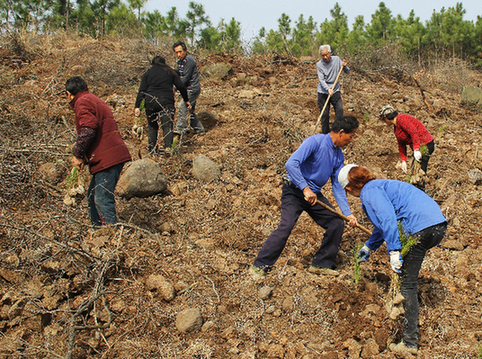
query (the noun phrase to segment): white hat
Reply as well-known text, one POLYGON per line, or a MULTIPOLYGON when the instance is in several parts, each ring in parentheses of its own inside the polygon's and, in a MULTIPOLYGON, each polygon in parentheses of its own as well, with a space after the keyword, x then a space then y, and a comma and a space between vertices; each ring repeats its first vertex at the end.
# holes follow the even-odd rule
POLYGON ((380 116, 386 116, 397 111, 390 105, 386 105, 382 107, 379 113, 380 116))
POLYGON ((338 177, 338 181, 344 190, 346 186, 347 186, 349 182, 348 177, 349 171, 354 167, 358 167, 358 165, 352 164, 346 164, 340 171, 338 177))

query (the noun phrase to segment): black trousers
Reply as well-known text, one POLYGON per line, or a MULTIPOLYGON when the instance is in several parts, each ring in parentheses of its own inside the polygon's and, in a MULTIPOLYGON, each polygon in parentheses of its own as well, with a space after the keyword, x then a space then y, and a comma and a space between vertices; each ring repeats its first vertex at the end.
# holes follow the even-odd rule
MULTIPOLYGON (((304 198, 303 192, 293 185, 289 185, 285 183, 282 188, 281 205, 281 220, 279 225, 270 235, 267 239, 254 262, 255 266, 266 269, 274 265, 281 254, 285 246, 293 228, 302 212, 306 211, 318 225, 325 229, 325 232, 320 247, 313 258, 312 265, 316 267, 334 269, 337 254, 341 240, 344 228, 344 221, 340 217, 318 204, 311 206, 304 198)), ((317 193, 318 200, 331 206, 328 200, 321 193, 317 193)))
MULTIPOLYGON (((343 104, 340 91, 337 91, 330 97, 329 102, 326 106, 325 110, 321 117, 322 133, 326 134, 330 132, 329 116, 330 110, 330 104, 332 105, 335 111, 335 120, 343 117, 343 104)), ((318 97, 317 99, 318 105, 320 112, 322 111, 326 101, 329 95, 327 94, 318 93, 318 97)))
POLYGON ((404 317, 403 339, 406 345, 410 347, 417 347, 418 343, 419 304, 418 301, 418 278, 421 266, 427 251, 440 243, 444 236, 447 228, 447 221, 443 223, 429 227, 414 234, 418 241, 409 251, 403 259, 401 279, 401 293, 405 299, 403 303, 405 312, 404 317))
POLYGON ((151 99, 146 99, 146 103, 145 108, 148 125, 148 147, 149 151, 157 150, 158 140, 159 123, 162 125, 164 148, 171 148, 173 140, 173 125, 175 110, 174 103, 167 102, 160 99, 153 98, 151 99))

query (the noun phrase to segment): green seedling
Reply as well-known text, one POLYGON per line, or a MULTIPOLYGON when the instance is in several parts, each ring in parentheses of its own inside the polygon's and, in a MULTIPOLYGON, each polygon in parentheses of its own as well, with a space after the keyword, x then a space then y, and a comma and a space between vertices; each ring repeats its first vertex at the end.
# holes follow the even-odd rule
POLYGON ((366 124, 368 122, 369 118, 369 114, 366 110, 364 113, 364 123, 366 124))
POLYGON ((359 283, 361 271, 360 264, 360 258, 358 257, 358 253, 363 246, 363 243, 358 243, 358 244, 354 246, 353 251, 354 272, 354 283, 357 284, 359 283))
MULTIPOLYGON (((142 113, 142 112, 145 107, 145 100, 144 98, 141 102, 140 106, 139 107, 140 112, 142 113)), ((141 116, 136 116, 135 118, 139 125, 142 125, 142 121, 141 116)))
POLYGON ((439 128, 438 133, 438 137, 441 137, 444 130, 444 125, 441 125, 439 128))
MULTIPOLYGON (((418 238, 411 236, 407 236, 404 231, 401 222, 398 222, 399 236, 402 247, 400 253, 403 259, 410 250, 414 245, 418 243, 418 238)), ((398 273, 393 273, 392 275, 390 288, 389 293, 390 298, 394 298, 396 294, 400 289, 401 282, 398 273)))
POLYGON ((71 188, 78 183, 78 180, 79 172, 77 168, 78 167, 73 167, 70 174, 67 176, 65 181, 66 183, 67 188, 69 189, 71 188))
POLYGON ((170 150, 172 156, 173 155, 176 149, 180 139, 179 137, 175 137, 173 140, 170 150))
POLYGON ((416 238, 412 236, 408 236, 405 234, 401 223, 399 222, 398 224, 400 240, 402 245, 402 249, 400 253, 402 257, 402 259, 417 242, 418 244, 418 238, 416 238))
POLYGON ((421 151, 422 156, 429 156, 429 152, 428 148, 425 144, 421 144, 420 149, 420 153, 421 151))

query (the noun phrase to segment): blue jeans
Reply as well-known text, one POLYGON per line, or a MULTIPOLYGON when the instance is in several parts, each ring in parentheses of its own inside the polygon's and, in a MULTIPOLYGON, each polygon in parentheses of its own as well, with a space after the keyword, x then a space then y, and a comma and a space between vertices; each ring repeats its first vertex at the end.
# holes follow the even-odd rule
POLYGON ((403 303, 405 312, 404 317, 403 340, 408 347, 417 347, 418 343, 419 308, 418 297, 418 278, 421 266, 427 250, 439 244, 445 235, 447 227, 447 222, 429 227, 412 235, 418 238, 418 242, 410 249, 403 259, 401 279, 401 293, 405 299, 403 303))
POLYGON ((175 133, 179 134, 183 134, 187 131, 189 123, 195 133, 204 133, 205 129, 195 113, 195 108, 197 99, 201 92, 194 92, 188 91, 188 95, 191 106, 191 110, 189 111, 184 101, 185 100, 181 100, 179 107, 178 116, 175 133))
MULTIPOLYGON (((344 221, 340 217, 318 204, 311 206, 304 198, 303 192, 293 185, 284 184, 282 188, 281 205, 281 220, 279 226, 270 235, 267 239, 254 262, 255 266, 266 270, 274 264, 281 254, 285 246, 293 228, 302 212, 306 211, 318 225, 325 229, 324 236, 320 247, 314 256, 311 264, 316 267, 333 269, 344 228, 344 221)), ((328 200, 321 193, 317 193, 318 200, 331 206, 328 200)))
POLYGON ((87 192, 88 203, 91 222, 93 226, 99 226, 113 224, 117 224, 117 219, 115 207, 115 202, 114 191, 124 164, 122 163, 110 167, 93 175, 87 192))
MULTIPOLYGON (((322 133, 326 134, 330 132, 329 116, 330 110, 330 104, 332 105, 335 111, 335 120, 343 117, 343 104, 340 91, 337 91, 330 97, 329 102, 326 106, 324 111, 321 117, 322 133)), ((328 97, 328 94, 318 93, 318 97, 317 100, 320 113, 323 108, 328 97)))

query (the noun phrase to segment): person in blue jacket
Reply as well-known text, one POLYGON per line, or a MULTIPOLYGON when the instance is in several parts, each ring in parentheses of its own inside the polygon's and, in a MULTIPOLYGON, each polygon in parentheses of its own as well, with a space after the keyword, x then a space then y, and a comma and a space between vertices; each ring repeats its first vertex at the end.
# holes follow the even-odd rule
POLYGON ((306 211, 318 225, 326 230, 320 247, 314 256, 309 271, 318 274, 336 275, 339 273, 334 270, 336 258, 344 228, 344 221, 338 216, 319 204, 317 200, 331 206, 327 198, 320 192, 327 181, 331 179, 333 194, 343 214, 349 218, 350 224, 354 226, 358 224, 356 218, 351 214, 345 192, 338 182, 338 173, 344 165, 344 156, 341 149, 351 143, 359 125, 358 120, 352 116, 345 116, 335 121, 329 134, 319 134, 308 137, 290 157, 286 163, 288 174, 284 179, 281 200, 281 220, 279 226, 269 236, 260 251, 250 270, 256 275, 262 276, 277 260, 281 254, 292 230, 302 212, 306 211))
POLYGON ((390 258, 390 264, 393 271, 401 275, 401 293, 405 299, 403 303, 405 314, 403 333, 403 341, 391 349, 395 351, 406 351, 413 354, 418 351, 418 335, 419 307, 417 295, 419 272, 426 253, 431 248, 439 244, 445 235, 447 223, 437 203, 421 190, 410 184, 396 180, 379 179, 369 170, 364 167, 350 164, 343 167, 339 174, 338 180, 340 184, 347 192, 361 200, 363 209, 374 227, 373 233, 358 253, 360 261, 368 261, 371 252, 376 250, 385 242, 390 258), (402 258, 401 253, 402 248, 398 225, 400 221, 405 235, 413 237, 417 241, 402 258))

